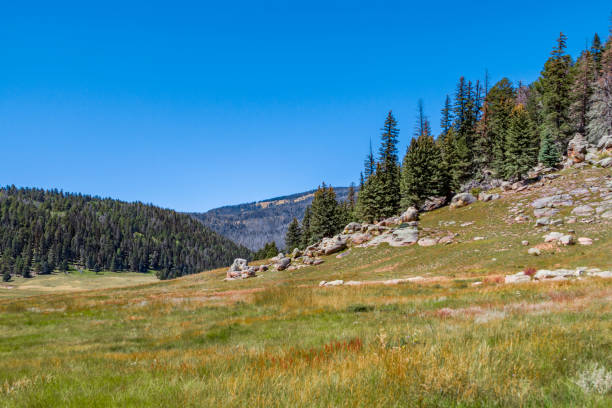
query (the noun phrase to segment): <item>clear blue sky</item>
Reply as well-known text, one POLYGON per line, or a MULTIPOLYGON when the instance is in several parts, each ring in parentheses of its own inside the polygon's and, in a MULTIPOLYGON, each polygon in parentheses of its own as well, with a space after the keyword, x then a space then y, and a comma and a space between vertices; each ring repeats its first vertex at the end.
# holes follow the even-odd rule
POLYGON ((389 108, 399 119, 402 156, 412 134, 417 100, 422 97, 435 132, 439 129, 439 112, 447 93, 452 93, 460 75, 476 81, 488 69, 493 82, 503 77, 530 82, 536 78, 560 31, 568 35, 568 49, 574 58, 596 32, 605 40, 612 6, 607 1, 531 1, 503 2, 394 2, 322 1, 200 2, 112 1, 98 2, 4 2, 0 16, 0 183, 61 189, 133 201, 138 200, 184 211, 201 211, 222 205, 253 201, 315 188, 322 180, 337 186, 357 182, 370 137, 378 144, 379 129, 389 108))

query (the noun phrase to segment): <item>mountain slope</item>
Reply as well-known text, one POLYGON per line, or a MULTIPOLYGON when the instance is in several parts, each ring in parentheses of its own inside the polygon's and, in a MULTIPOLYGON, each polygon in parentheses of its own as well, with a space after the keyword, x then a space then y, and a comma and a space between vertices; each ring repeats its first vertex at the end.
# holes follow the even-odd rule
POLYGON ((235 257, 248 257, 251 251, 234 243, 204 226, 187 215, 141 203, 129 203, 116 200, 38 189, 18 189, 14 187, 0 188, 0 250, 3 272, 7 269, 12 273, 27 276, 33 271, 40 273, 50 273, 55 268, 66 269, 68 263, 95 270, 104 269, 118 271, 128 270, 144 272, 153 269, 163 278, 170 278, 230 264, 235 257))
MULTIPOLYGON (((213 230, 235 242, 252 250, 256 250, 262 247, 267 243, 273 241, 280 247, 284 247, 284 238, 289 224, 294 217, 301 221, 307 206, 311 204, 314 194, 314 190, 275 198, 262 201, 222 207, 210 210, 204 213, 192 213, 191 215, 213 230)), ((336 187, 335 191, 339 202, 347 199, 349 189, 345 187, 336 187)))

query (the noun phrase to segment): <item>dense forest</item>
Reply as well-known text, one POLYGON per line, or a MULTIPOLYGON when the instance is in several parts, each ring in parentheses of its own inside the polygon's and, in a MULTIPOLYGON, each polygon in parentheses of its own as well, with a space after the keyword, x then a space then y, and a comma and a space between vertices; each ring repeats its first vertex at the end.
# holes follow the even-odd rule
POLYGON ((129 271, 146 272, 154 269, 160 279, 172 278, 230 264, 235 257, 250 257, 252 252, 209 229, 188 215, 142 203, 131 203, 76 194, 67 194, 56 190, 28 189, 12 187, 0 188, 0 266, 3 279, 8 280, 14 273, 28 278, 34 274, 48 274, 55 270, 66 271, 72 267, 94 270, 129 271))
POLYGON ((370 147, 360 179, 359 193, 355 204, 343 205, 335 201, 333 189, 321 186, 301 223, 296 218, 290 225, 286 237, 287 249, 302 248, 325 236, 331 236, 339 232, 348 220, 373 222, 396 215, 409 206, 422 206, 429 198, 448 199, 454 193, 492 184, 492 180, 521 180, 538 164, 549 167, 560 166, 570 140, 578 133, 595 145, 602 137, 612 134, 612 32, 604 45, 596 33, 590 45, 575 61, 566 52, 566 36, 561 33, 537 80, 530 84, 512 83, 507 77, 490 86, 487 73, 482 80, 471 81, 463 77, 459 78, 453 97, 447 96, 441 111, 441 133, 434 138, 422 101, 418 102, 415 130, 402 162, 398 156, 399 127, 393 112, 389 112, 382 127, 380 147, 377 156, 370 147))

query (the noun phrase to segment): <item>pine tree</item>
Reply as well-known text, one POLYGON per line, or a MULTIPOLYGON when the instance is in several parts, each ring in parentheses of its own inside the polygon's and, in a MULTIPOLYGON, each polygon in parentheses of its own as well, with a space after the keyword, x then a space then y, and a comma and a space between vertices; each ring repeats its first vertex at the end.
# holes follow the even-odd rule
POLYGON ((289 224, 287 232, 285 238, 285 247, 287 252, 291 252, 293 249, 302 247, 302 235, 301 231, 300 226, 297 219, 293 218, 292 222, 289 224))
POLYGON ((452 127, 453 119, 453 115, 450 96, 446 95, 446 97, 443 109, 441 111, 441 120, 440 125, 442 132, 441 136, 444 137, 452 127))
POLYGON ((604 49, 601 42, 600 38, 597 33, 595 33, 590 50, 590 54, 592 55, 596 71, 598 73, 601 69, 601 60, 604 49))
POLYGON ((539 162, 548 167, 556 167, 559 163, 561 159, 561 155, 559 151, 558 147, 551 134, 545 133, 541 135, 541 140, 538 157, 539 162))
POLYGON ((590 100, 590 107, 587 116, 588 123, 587 127, 588 137, 591 142, 596 143, 604 136, 612 134, 612 34, 606 44, 606 48, 601 57, 601 69, 599 77, 595 83, 593 93, 590 100))
POLYGON ((315 192, 313 201, 310 210, 310 232, 312 241, 316 242, 325 237, 330 237, 338 233, 343 226, 338 204, 335 193, 332 187, 327 187, 324 182, 315 192))
POLYGON ((489 131, 491 151, 490 162, 488 163, 499 177, 504 174, 504 168, 506 160, 505 143, 505 137, 509 124, 510 115, 515 105, 516 94, 513 86, 508 78, 503 78, 491 88, 486 101, 489 119, 489 131))
POLYGON ((375 170, 376 162, 373 153, 371 139, 370 141, 369 150, 369 154, 367 155, 365 160, 364 163, 364 170, 365 180, 369 179, 372 174, 373 174, 375 170))
POLYGON ((312 236, 310 227, 311 213, 311 206, 308 206, 305 211, 303 219, 301 225, 302 239, 301 248, 305 248, 313 243, 312 240, 312 236))
POLYGON ((460 182, 466 181, 472 176, 473 166, 473 147, 477 114, 476 92, 470 81, 466 82, 465 77, 460 77, 455 94, 454 110, 453 114, 454 120, 453 127, 455 131, 455 149, 457 162, 454 165, 454 170, 460 182))
POLYGON ((355 197, 355 186, 353 182, 351 182, 351 183, 348 190, 347 199, 348 205, 351 211, 353 211, 355 207, 356 198, 355 197))
POLYGON ((451 192, 459 190, 461 182, 461 174, 457 166, 459 162, 457 152, 455 133, 454 129, 451 128, 442 141, 441 145, 442 159, 442 167, 446 176, 444 191, 447 193, 442 195, 449 195, 451 192))
POLYGON ((380 217, 385 218, 392 216, 398 213, 400 201, 400 188, 399 184, 400 174, 398 163, 397 149, 399 130, 397 127, 397 122, 390 110, 382 129, 381 144, 379 151, 379 166, 376 171, 378 174, 379 187, 383 190, 376 196, 377 206, 380 211, 380 217))
POLYGON ((592 54, 588 51, 584 51, 579 58, 576 64, 573 68, 573 82, 570 95, 572 102, 570 106, 569 115, 574 131, 586 136, 587 124, 587 116, 591 103, 591 98, 595 84, 596 76, 596 69, 592 54))
POLYGON ((550 57, 545 64, 539 81, 541 100, 543 107, 543 120, 544 120, 542 132, 546 134, 546 140, 553 139, 561 150, 565 149, 571 137, 572 129, 571 123, 569 119, 570 91, 572 81, 571 76, 571 57, 565 54, 566 42, 566 37, 562 32, 557 41, 557 45, 553 50, 550 57))
POLYGON ((422 102, 419 101, 417 113, 417 125, 414 136, 404 158, 402 168, 402 175, 400 183, 401 191, 401 200, 400 204, 402 209, 415 205, 419 205, 423 200, 430 196, 436 196, 440 195, 444 188, 444 184, 441 172, 442 155, 431 134, 429 123, 423 112, 422 102))
POLYGON ((523 105, 519 104, 513 110, 510 116, 509 125, 506 135, 506 145, 505 149, 506 153, 504 172, 506 178, 517 178, 520 180, 537 162, 537 150, 534 145, 534 129, 528 113, 523 105))

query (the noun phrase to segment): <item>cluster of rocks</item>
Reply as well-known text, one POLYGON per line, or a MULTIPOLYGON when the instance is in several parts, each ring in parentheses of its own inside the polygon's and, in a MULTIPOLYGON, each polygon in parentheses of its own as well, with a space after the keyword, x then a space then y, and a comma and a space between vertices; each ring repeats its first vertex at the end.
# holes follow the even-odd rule
POLYGON ((586 276, 605 278, 612 278, 612 271, 602 271, 597 268, 580 267, 573 270, 572 269, 538 270, 533 273, 520 272, 512 275, 507 275, 504 280, 506 284, 518 283, 549 280, 549 281, 566 280, 572 278, 580 278, 586 276))
POLYGON ((612 135, 602 137, 596 146, 590 145, 583 135, 577 133, 570 141, 568 145, 567 158, 564 163, 564 167, 580 167, 587 164, 600 166, 606 168, 612 167, 612 157, 601 157, 604 156, 608 156, 612 154, 612 135))
POLYGON ((254 266, 249 266, 247 259, 236 258, 232 264, 226 274, 226 280, 244 279, 253 277, 257 276, 257 272, 262 272, 268 269, 268 265, 254 266))

